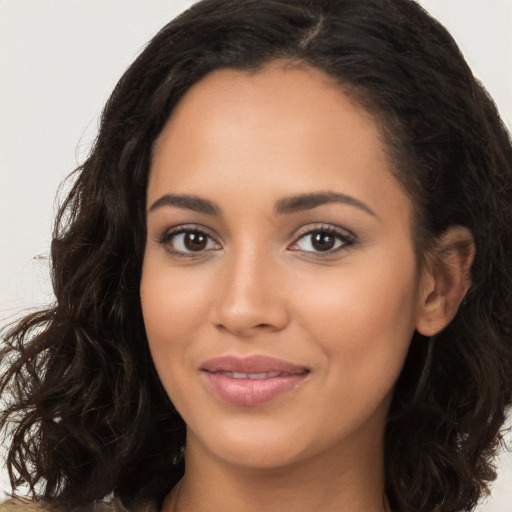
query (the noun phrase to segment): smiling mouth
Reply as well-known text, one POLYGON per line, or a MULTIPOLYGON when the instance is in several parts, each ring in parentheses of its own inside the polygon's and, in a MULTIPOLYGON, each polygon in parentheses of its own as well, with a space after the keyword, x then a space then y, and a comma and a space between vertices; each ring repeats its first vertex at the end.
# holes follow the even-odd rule
POLYGON ((208 389, 219 399, 232 405, 249 407, 264 404, 297 387, 306 379, 310 372, 308 368, 281 360, 264 356, 252 356, 244 358, 233 356, 224 356, 207 361, 201 369, 208 389))

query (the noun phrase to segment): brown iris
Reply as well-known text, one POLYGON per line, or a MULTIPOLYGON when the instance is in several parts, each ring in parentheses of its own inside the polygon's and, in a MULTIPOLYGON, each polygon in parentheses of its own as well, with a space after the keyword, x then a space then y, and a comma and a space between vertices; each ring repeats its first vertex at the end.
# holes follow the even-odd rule
POLYGON ((207 242, 207 236, 201 233, 195 232, 188 232, 190 233, 185 233, 183 242, 187 250, 194 251, 200 251, 206 248, 207 242))
POLYGON ((312 234, 312 245, 316 250, 321 251, 326 251, 330 250, 334 247, 335 243, 335 237, 329 233, 323 232, 317 232, 312 234))

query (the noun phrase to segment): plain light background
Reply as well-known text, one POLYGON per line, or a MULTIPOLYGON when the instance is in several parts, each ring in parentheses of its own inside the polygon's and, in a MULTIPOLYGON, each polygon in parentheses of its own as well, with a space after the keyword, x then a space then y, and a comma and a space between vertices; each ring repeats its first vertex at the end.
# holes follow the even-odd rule
MULTIPOLYGON (((62 180, 83 160, 95 136, 100 112, 118 78, 155 32, 193 1, 186 0, 0 0, 0 326, 21 312, 52 301, 52 295, 48 272, 48 253, 55 207, 56 192, 62 180)), ((512 0, 421 0, 421 4, 447 27, 458 42, 475 74, 486 86, 497 103, 509 130, 512 125, 512 0)), ((499 477, 493 488, 492 496, 479 508, 480 512, 512 512, 512 452, 504 452, 500 458, 499 477)), ((8 489, 4 473, 0 470, 0 491, 8 489)))

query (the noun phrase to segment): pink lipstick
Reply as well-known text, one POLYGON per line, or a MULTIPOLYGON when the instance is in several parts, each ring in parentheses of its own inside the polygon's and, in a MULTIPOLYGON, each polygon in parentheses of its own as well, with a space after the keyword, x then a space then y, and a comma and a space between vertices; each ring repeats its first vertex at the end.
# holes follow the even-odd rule
POLYGON ((201 367, 206 383, 210 389, 220 400, 234 405, 245 406, 256 406, 267 402, 295 388, 302 383, 310 372, 306 367, 297 365, 278 359, 261 355, 256 355, 242 358, 237 356, 227 355, 209 360, 201 367))

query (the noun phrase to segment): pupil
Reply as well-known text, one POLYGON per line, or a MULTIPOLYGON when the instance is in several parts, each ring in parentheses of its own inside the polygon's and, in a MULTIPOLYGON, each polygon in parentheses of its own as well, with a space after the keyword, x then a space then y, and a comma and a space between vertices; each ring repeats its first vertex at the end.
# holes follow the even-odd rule
POLYGON ((187 249, 193 251, 198 251, 204 249, 206 246, 207 241, 206 236, 200 233, 187 233, 185 237, 184 243, 187 249))
POLYGON ((331 249, 334 247, 335 241, 334 237, 327 233, 317 232, 319 233, 314 234, 312 244, 314 248, 320 251, 326 251, 331 249))

